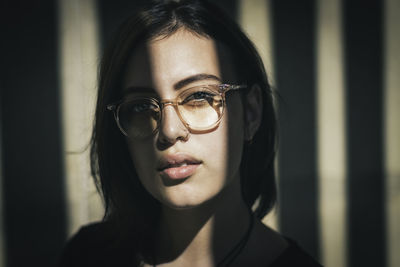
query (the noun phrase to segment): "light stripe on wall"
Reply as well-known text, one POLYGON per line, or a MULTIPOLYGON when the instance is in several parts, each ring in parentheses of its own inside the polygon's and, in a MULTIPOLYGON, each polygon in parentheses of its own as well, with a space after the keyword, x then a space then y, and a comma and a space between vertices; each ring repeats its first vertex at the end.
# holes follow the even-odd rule
MULTIPOLYGON (((272 20, 271 8, 269 0, 241 0, 239 3, 239 22, 246 33, 255 45, 264 63, 270 84, 274 87, 275 83, 273 67, 273 56, 272 58, 273 50, 272 31, 273 27, 271 26, 272 20)), ((276 209, 273 209, 263 220, 264 223, 275 229, 278 229, 278 221, 276 209)))
POLYGON ((384 65, 384 146, 385 170, 386 182, 385 186, 386 196, 386 220, 387 260, 388 267, 400 266, 400 172, 400 121, 399 117, 400 113, 400 55, 399 49, 400 45, 400 36, 399 32, 400 26, 400 2, 397 0, 386 0, 384 8, 384 65))
POLYGON ((59 0, 59 33, 60 79, 62 92, 61 97, 63 120, 63 131, 65 175, 66 179, 65 184, 67 201, 68 223, 67 231, 69 235, 76 231, 81 225, 101 218, 103 210, 90 175, 89 162, 89 151, 88 146, 90 138, 94 110, 96 90, 96 78, 99 48, 96 4, 95 0, 82 1, 78 0, 59 0))
MULTIPOLYGON (((5 232, 3 219, 4 217, 3 209, 3 205, 5 197, 3 195, 4 190, 3 185, 3 149, 2 140, 3 142, 2 133, 2 115, 0 110, 0 119, 1 117, 0 124, 0 267, 5 267, 6 258, 5 243, 5 232)), ((0 99, 0 104, 1 102, 1 97, 0 99)))
POLYGON ((318 0, 317 4, 316 39, 317 45, 316 49, 317 53, 317 122, 318 128, 317 141, 318 156, 319 198, 320 236, 321 255, 323 264, 328 267, 346 266, 346 193, 345 180, 346 176, 345 119, 343 51, 341 0, 318 0))
POLYGON ((273 30, 272 24, 271 3, 269 0, 241 0, 239 3, 239 21, 242 27, 248 36, 254 43, 263 61, 269 77, 269 82, 273 85, 275 85, 273 71, 273 44, 272 40, 273 36, 272 30, 273 30))

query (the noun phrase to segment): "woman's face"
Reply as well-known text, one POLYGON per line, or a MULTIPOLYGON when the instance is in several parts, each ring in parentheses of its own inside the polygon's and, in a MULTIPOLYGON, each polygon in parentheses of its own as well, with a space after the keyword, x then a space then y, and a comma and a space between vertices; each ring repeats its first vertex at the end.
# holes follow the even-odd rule
MULTIPOLYGON (((157 132, 147 138, 130 138, 126 139, 133 162, 140 180, 148 192, 163 204, 171 208, 178 209, 195 207, 213 198, 223 192, 232 192, 232 190, 222 190, 228 188, 240 188, 239 167, 242 153, 243 139, 243 114, 240 94, 233 92, 228 92, 226 97, 227 102, 224 114, 218 126, 210 131, 203 133, 193 133, 186 128, 178 116, 173 106, 169 105, 164 107, 161 121, 157 132)), ((179 30, 171 36, 150 41, 137 47, 129 59, 123 82, 124 95, 134 94, 138 90, 150 95, 156 94, 159 99, 174 99, 182 90, 199 85, 219 84, 223 81, 229 83, 235 83, 234 74, 228 53, 218 49, 219 45, 211 39, 200 37, 184 30, 179 30)), ((240 190, 234 190, 236 194, 240 194, 240 190)))

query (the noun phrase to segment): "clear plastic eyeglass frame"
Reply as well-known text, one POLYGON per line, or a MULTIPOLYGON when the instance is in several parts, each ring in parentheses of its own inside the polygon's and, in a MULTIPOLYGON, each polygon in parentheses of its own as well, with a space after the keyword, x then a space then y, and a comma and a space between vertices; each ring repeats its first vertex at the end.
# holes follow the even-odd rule
MULTIPOLYGON (((223 115, 226 106, 225 95, 228 91, 238 90, 247 88, 247 85, 243 84, 241 85, 219 84, 213 84, 209 85, 203 85, 199 86, 191 87, 180 92, 178 96, 174 99, 165 99, 160 101, 159 99, 152 97, 138 97, 141 99, 147 99, 153 101, 158 107, 160 112, 160 116, 157 122, 157 126, 150 135, 157 131, 159 127, 160 123, 162 119, 162 109, 169 105, 173 106, 178 116, 181 121, 190 132, 195 133, 203 133, 208 131, 216 127, 219 123, 223 115), (188 91, 197 88, 212 88, 221 96, 222 100, 222 110, 217 121, 211 125, 205 128, 196 128, 188 124, 182 116, 180 112, 178 107, 179 103, 178 99, 188 91)), ((128 133, 124 130, 120 122, 119 113, 121 105, 128 101, 124 98, 116 102, 107 105, 107 110, 112 111, 116 122, 118 127, 123 134, 128 137, 128 133)))

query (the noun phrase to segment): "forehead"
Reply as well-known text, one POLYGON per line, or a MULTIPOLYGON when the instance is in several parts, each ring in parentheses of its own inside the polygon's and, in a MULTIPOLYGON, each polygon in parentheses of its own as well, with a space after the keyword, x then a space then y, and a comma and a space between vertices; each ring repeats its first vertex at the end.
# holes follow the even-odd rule
POLYGON ((234 78, 232 59, 228 48, 212 39, 194 34, 186 30, 180 30, 167 37, 159 38, 139 44, 132 52, 128 60, 128 63, 123 76, 123 88, 134 87, 166 88, 181 80, 194 75, 201 74, 206 74, 216 76, 222 81, 227 81, 232 82, 234 78))

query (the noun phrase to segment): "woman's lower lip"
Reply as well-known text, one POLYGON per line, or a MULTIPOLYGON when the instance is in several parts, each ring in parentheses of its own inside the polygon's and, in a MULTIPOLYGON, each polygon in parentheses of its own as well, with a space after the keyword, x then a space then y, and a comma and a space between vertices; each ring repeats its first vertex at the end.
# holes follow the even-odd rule
POLYGON ((200 164, 190 164, 184 166, 167 168, 163 170, 162 171, 161 173, 166 175, 168 178, 173 179, 181 179, 186 178, 194 174, 199 165, 200 164))

